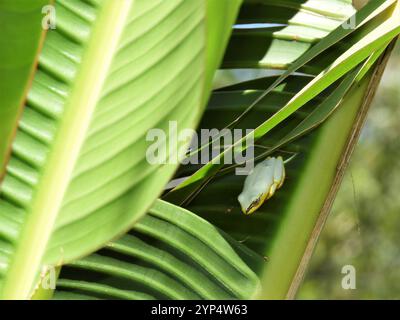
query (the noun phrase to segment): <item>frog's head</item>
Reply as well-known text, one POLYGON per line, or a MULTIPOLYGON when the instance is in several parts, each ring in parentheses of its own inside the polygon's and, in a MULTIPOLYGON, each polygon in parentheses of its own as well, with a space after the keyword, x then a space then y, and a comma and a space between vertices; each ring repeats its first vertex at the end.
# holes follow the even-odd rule
POLYGON ((238 196, 238 200, 241 206, 242 212, 247 215, 248 215, 252 213, 258 209, 262 204, 263 203, 262 198, 262 194, 258 195, 259 194, 252 195, 248 195, 243 192, 238 196))

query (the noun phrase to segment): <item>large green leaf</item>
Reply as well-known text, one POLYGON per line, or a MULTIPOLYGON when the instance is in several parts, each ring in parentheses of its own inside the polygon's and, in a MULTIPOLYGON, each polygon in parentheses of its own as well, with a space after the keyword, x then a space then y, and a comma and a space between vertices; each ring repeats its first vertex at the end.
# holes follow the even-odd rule
POLYGON ((75 298, 138 299, 248 299, 255 296, 259 289, 258 278, 243 261, 214 226, 190 212, 162 201, 157 201, 146 216, 139 221, 130 232, 119 239, 108 244, 99 252, 64 267, 60 278, 57 283, 56 299, 75 298))
MULTIPOLYGON (((180 130, 196 126, 202 110, 208 85, 204 72, 210 72, 222 55, 223 46, 214 45, 208 49, 207 4, 202 0, 187 1, 183 0, 159 1, 135 0, 112 1, 102 0, 78 1, 56 0, 57 28, 48 33, 40 56, 39 62, 12 148, 12 153, 1 188, 0 208, 0 291, 3 298, 27 298, 30 294, 41 266, 65 263, 101 247, 105 242, 129 229, 138 218, 145 213, 175 170, 175 164, 153 166, 146 161, 145 154, 150 143, 145 139, 148 129, 159 128, 168 132, 169 121, 178 121, 180 130)), ((238 5, 238 0, 225 8, 232 10, 231 20, 238 5)), ((221 32, 220 45, 225 42, 229 31, 221 32)), ((218 36, 213 35, 215 43, 218 36)), ((178 148, 185 144, 181 141, 178 148)))
MULTIPOLYGON (((255 1, 245 1, 237 21, 237 27, 233 33, 225 56, 223 68, 252 68, 256 67, 285 69, 298 58, 309 50, 315 43, 324 38, 341 24, 349 17, 355 13, 350 1, 327 1, 323 3, 314 0, 302 1, 272 1, 259 0, 255 1)), ((314 69, 310 65, 308 69, 314 69)))

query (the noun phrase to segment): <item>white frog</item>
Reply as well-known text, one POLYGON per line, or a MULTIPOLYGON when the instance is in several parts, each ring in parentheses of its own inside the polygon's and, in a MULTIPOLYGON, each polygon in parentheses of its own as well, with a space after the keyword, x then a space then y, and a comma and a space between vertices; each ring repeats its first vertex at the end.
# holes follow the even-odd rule
POLYGON ((252 213, 258 209, 265 201, 273 196, 276 190, 282 186, 285 179, 285 169, 283 159, 280 157, 270 157, 256 165, 247 177, 246 176, 242 193, 238 196, 238 200, 241 206, 243 213, 247 215, 252 213))

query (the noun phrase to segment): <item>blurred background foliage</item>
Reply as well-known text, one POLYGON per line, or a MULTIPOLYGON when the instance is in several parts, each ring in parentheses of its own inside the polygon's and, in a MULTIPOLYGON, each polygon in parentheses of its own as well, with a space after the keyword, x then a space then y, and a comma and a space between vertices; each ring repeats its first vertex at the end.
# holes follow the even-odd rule
POLYGON ((391 57, 374 100, 359 142, 355 150, 330 215, 321 236, 304 281, 298 295, 298 299, 400 299, 400 141, 400 44, 398 43, 391 57), (353 265, 356 270, 356 290, 344 290, 341 286, 343 275, 341 271, 344 265, 353 265))

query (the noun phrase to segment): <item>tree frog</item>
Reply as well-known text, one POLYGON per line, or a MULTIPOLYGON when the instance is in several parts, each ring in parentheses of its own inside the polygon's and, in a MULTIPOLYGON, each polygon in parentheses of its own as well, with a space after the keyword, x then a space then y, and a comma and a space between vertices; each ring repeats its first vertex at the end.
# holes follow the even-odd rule
POLYGON ((252 213, 258 209, 264 202, 266 200, 272 197, 277 189, 281 187, 285 178, 285 172, 284 163, 282 157, 268 157, 267 159, 257 164, 247 177, 246 176, 242 193, 238 196, 238 200, 241 206, 243 213, 247 215, 252 213))

